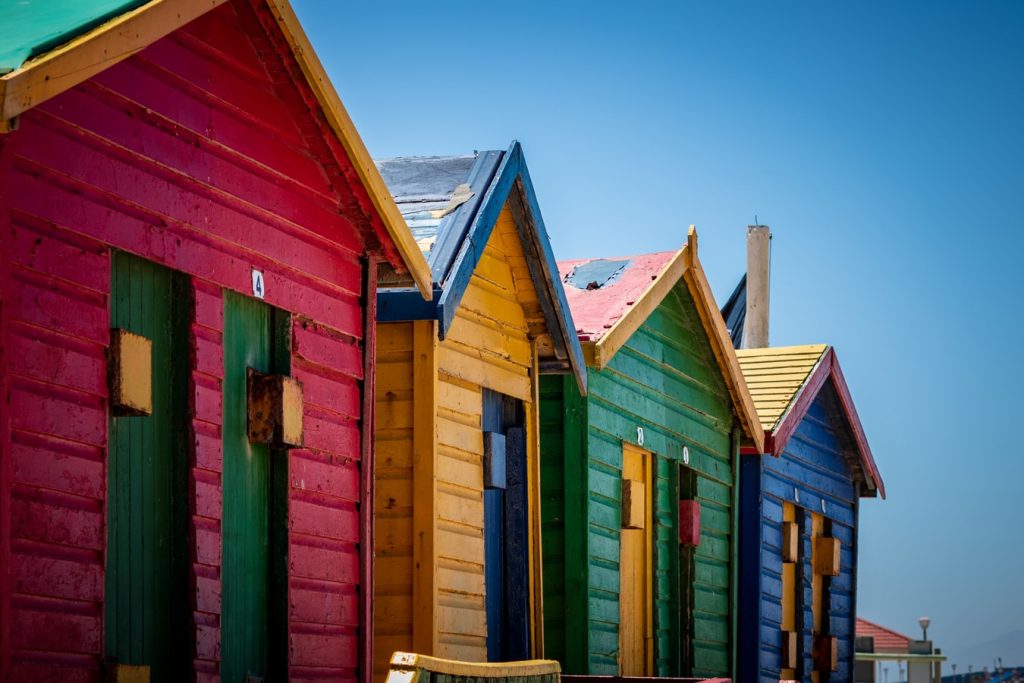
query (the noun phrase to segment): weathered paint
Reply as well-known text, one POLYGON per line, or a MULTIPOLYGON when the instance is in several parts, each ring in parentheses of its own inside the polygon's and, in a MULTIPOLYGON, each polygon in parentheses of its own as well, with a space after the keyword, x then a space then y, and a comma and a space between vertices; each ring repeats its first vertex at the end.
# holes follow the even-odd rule
POLYGON ((272 548, 284 549, 284 544, 272 535, 272 530, 281 526, 273 518, 288 511, 270 504, 284 484, 273 474, 272 458, 287 458, 286 453, 272 453, 269 444, 250 442, 247 426, 248 406, 247 373, 250 369, 267 374, 288 373, 287 348, 275 350, 275 327, 288 324, 287 317, 256 299, 226 291, 224 301, 223 457, 222 586, 221 675, 227 680, 242 680, 248 675, 263 677, 283 671, 275 664, 283 659, 284 642, 274 638, 281 631, 275 631, 273 602, 285 599, 279 594, 280 582, 273 580, 272 548))
POLYGON ((360 436, 363 365, 365 255, 379 249, 379 219, 349 160, 321 115, 271 12, 262 3, 230 2, 96 76, 20 116, 20 129, 0 137, 0 269, 0 356, 3 390, 10 401, 0 420, 0 562, 6 570, 0 585, 0 679, 97 681, 103 652, 108 423, 105 350, 109 341, 110 248, 130 252, 190 276, 195 306, 190 332, 189 411, 190 622, 181 645, 200 681, 217 678, 221 648, 222 480, 223 289, 250 294, 252 267, 264 271, 267 303, 291 314, 292 372, 305 386, 305 446, 281 459, 288 481, 287 613, 281 620, 290 679, 354 679, 360 672, 360 436))
POLYGON ((188 325, 192 311, 185 278, 151 262, 117 251, 112 257, 112 278, 110 326, 133 333, 150 342, 151 367, 144 377, 125 378, 146 383, 150 415, 140 416, 111 416, 109 439, 105 596, 105 654, 120 663, 149 666, 152 683, 176 680, 188 672, 189 662, 175 655, 174 644, 187 637, 188 607, 187 403, 188 389, 188 325))
POLYGON ((636 443, 638 426, 644 429, 644 447, 654 454, 654 596, 655 676, 728 674, 731 663, 731 623, 734 613, 730 598, 732 553, 734 429, 738 424, 727 389, 688 285, 680 280, 602 370, 588 369, 588 397, 581 400, 573 387, 549 378, 542 384, 542 511, 545 533, 554 532, 545 545, 544 579, 546 654, 559 659, 569 673, 618 674, 619 580, 618 574, 622 443, 636 443), (679 578, 678 509, 679 491, 676 471, 686 446, 702 516, 701 543, 693 552, 693 579, 683 587, 693 592, 693 671, 680 671, 679 578))
MULTIPOLYGON (((375 673, 379 681, 387 672, 390 653, 401 649, 468 661, 487 661, 487 626, 484 573, 483 392, 487 389, 524 402, 527 434, 536 420, 534 393, 535 336, 545 325, 511 212, 507 208, 500 214, 445 339, 438 342, 436 321, 381 323, 377 331, 376 492, 375 673)), ((536 445, 527 438, 527 461, 536 459, 536 445)))

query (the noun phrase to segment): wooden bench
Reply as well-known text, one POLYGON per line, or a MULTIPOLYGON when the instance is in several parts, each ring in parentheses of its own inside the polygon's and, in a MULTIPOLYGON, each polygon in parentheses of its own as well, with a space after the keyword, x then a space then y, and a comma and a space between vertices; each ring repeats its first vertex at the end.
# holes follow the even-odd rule
POLYGON ((395 652, 392 657, 386 683, 491 683, 496 680, 506 683, 559 683, 560 667, 558 661, 548 660, 533 660, 499 663, 477 663, 443 659, 405 652, 395 652))

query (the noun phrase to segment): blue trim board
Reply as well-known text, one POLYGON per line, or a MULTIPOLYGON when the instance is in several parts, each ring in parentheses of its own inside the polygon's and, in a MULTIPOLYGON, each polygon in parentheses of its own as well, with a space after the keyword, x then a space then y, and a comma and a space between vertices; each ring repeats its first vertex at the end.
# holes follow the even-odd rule
POLYGON ((460 246, 458 253, 446 279, 442 283, 442 293, 439 305, 439 334, 443 340, 484 250, 486 245, 518 174, 521 156, 517 153, 519 148, 518 143, 514 142, 502 160, 495 177, 488 189, 481 207, 460 246))
POLYGON ((377 322, 401 322, 419 320, 430 320, 436 316, 437 303, 440 297, 441 291, 435 284, 431 301, 425 301, 418 289, 404 288, 379 289, 377 295, 377 322))
POLYGON ((475 218, 502 157, 502 153, 498 151, 479 152, 466 180, 473 193, 472 197, 450 214, 444 217, 438 228, 437 242, 431 251, 428 260, 434 281, 443 282, 447 279, 455 257, 458 253, 469 228, 475 218))
MULTIPOLYGON (((537 263, 542 272, 534 276, 535 281, 542 281, 547 288, 549 296, 557 309, 551 314, 562 336, 569 341, 566 350, 569 355, 568 360, 576 378, 579 391, 584 396, 587 392, 587 375, 585 362, 563 286, 561 285, 559 271, 529 172, 524 155, 518 143, 513 143, 520 158, 519 185, 534 223, 532 241, 540 253, 537 263)), ((549 319, 549 327, 553 323, 549 319)))
POLYGON ((761 504, 761 480, 764 455, 740 455, 740 484, 741 498, 739 511, 740 527, 739 579, 738 616, 739 627, 737 649, 737 680, 753 681, 758 679, 761 644, 760 633, 762 622, 761 555, 763 526, 761 504))

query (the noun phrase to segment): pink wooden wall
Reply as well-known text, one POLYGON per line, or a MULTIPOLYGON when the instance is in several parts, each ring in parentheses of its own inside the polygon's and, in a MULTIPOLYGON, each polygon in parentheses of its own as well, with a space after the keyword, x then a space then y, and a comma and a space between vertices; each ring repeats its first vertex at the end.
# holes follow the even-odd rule
POLYGON ((106 363, 110 247, 130 251, 193 276, 196 306, 192 329, 193 363, 192 479, 194 643, 188 644, 199 680, 215 680, 218 668, 220 602, 222 286, 250 294, 252 267, 265 271, 267 302, 293 313, 293 372, 305 385, 305 447, 290 454, 289 585, 289 662, 291 679, 348 680, 355 678, 360 649, 360 466, 364 360, 366 255, 393 251, 339 144, 332 138, 268 11, 257 0, 234 0, 94 78, 21 116, 19 130, 0 138, 0 447, 0 565, 0 681, 97 681, 103 646, 103 618, 107 421, 106 363))

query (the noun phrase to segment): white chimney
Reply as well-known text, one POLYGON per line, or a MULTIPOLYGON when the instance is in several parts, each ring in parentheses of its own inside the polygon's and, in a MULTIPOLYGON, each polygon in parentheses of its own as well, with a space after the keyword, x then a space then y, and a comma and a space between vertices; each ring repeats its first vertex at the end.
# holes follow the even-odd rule
POLYGON ((747 227, 747 272, 746 295, 746 312, 743 330, 742 348, 763 348, 769 346, 769 301, 770 279, 770 244, 771 236, 770 227, 763 225, 753 225, 747 227))

